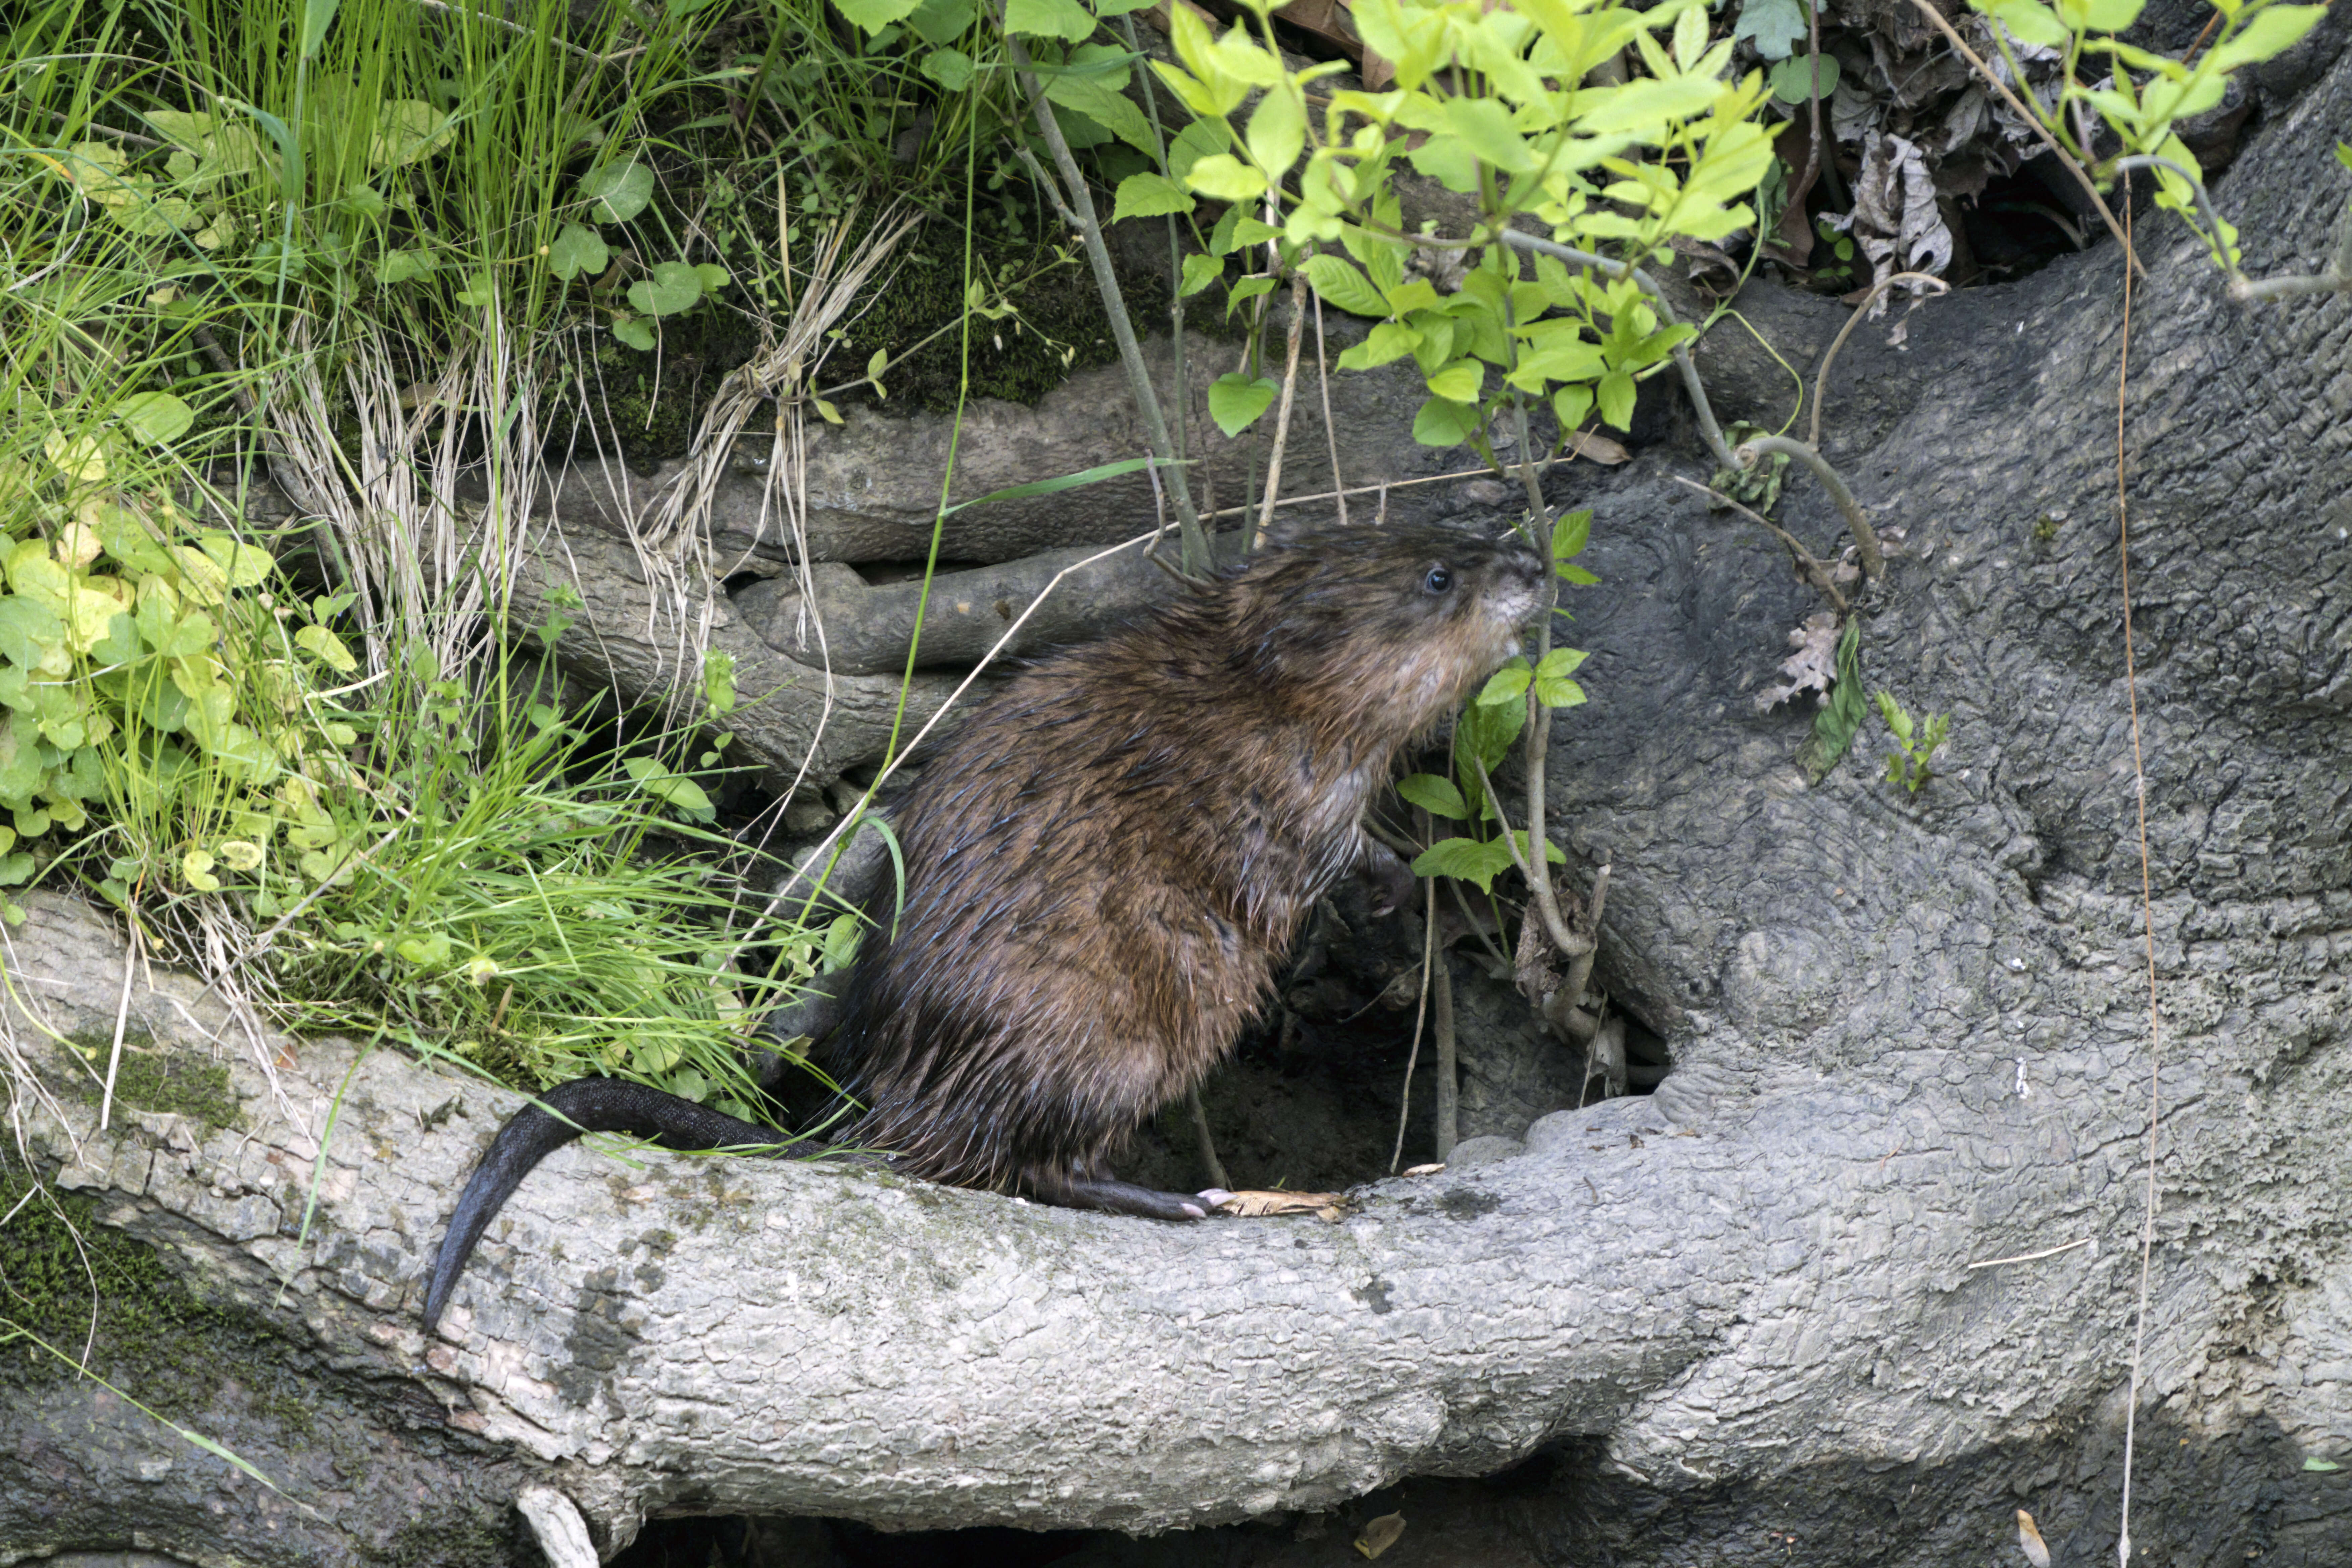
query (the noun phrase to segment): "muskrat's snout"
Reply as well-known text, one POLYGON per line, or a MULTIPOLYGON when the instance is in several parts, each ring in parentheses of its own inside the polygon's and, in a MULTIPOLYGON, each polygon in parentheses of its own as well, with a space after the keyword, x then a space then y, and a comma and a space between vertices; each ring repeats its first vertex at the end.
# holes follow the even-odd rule
POLYGON ((1550 597, 1552 579, 1551 565, 1538 551, 1514 531, 1497 542, 1490 568, 1493 579, 1486 605, 1491 618, 1515 645, 1523 625, 1531 619, 1550 597))

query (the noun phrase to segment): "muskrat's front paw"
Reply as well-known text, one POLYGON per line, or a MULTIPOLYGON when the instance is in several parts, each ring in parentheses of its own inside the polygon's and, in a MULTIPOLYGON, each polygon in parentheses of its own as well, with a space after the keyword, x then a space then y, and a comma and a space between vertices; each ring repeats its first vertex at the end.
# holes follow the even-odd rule
POLYGON ((1416 891, 1417 880, 1409 865, 1394 853, 1381 845, 1377 854, 1369 857, 1361 870, 1367 888, 1369 908, 1375 917, 1385 917, 1408 905, 1416 891))

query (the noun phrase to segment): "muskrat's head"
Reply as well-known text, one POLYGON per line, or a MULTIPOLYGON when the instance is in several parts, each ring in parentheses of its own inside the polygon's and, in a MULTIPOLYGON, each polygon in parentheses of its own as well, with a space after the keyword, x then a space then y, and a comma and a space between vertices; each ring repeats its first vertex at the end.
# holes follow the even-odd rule
POLYGON ((1552 598, 1550 563, 1515 532, 1494 537, 1437 526, 1382 527, 1354 526, 1307 530, 1261 552, 1223 584, 1243 645, 1234 651, 1264 676, 1300 689, 1302 696, 1372 717, 1381 729, 1416 731, 1448 712, 1519 647, 1525 623, 1552 598))

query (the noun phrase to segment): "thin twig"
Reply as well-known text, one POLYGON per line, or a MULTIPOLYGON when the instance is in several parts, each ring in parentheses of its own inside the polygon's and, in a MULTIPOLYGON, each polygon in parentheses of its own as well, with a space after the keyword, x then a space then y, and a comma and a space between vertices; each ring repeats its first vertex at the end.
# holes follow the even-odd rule
MULTIPOLYGON (((1086 177, 1077 165, 1020 37, 1004 26, 1004 0, 995 0, 993 7, 1019 85, 1061 176, 1063 200, 1055 201, 1080 231, 1110 328, 1155 457, 1172 465, 1177 458, 1150 375, 1138 346, 1086 177)), ((1210 565, 1208 547, 1182 467, 1171 467, 1169 480, 1177 503, 1183 563, 1187 573, 1204 575, 1210 565)), ((1180 358, 1184 347, 1180 341, 1173 346, 1180 358)))
MULTIPOLYGON (((1370 494, 1381 497, 1378 523, 1386 522, 1385 495, 1391 490, 1458 479, 1489 477, 1494 471, 1490 466, 1482 466, 1404 480, 1382 481, 1341 489, 1279 499, 1276 507, 1290 507, 1370 494)), ((1260 509, 1246 505, 1202 511, 1203 521, 1231 517, 1244 516, 1260 509)), ((1538 468, 1547 469, 1568 463, 1581 453, 1572 452, 1538 461, 1538 468)))
POLYGON ((2144 1346, 2149 1302, 2154 1229, 2158 1207, 2157 1173, 2161 1120, 2160 1082, 2160 1020, 2150 858, 2147 845, 2147 793, 2136 680, 2136 654, 2128 570, 2128 525, 2126 454, 2126 422, 2132 291, 2128 273, 2124 279, 2122 334, 2119 353, 2116 463, 2126 671, 2135 778, 2150 1015, 2150 1108, 2147 1148, 2147 1173, 2136 1321, 2131 1354, 2119 1519, 2118 1562, 2127 1567, 2130 1557, 2130 1507, 2137 1396, 2141 1386, 2144 1346))
POLYGON ((1885 290, 1896 283, 1908 282, 1932 286, 1938 296, 1949 292, 1949 284, 1932 274, 1903 271, 1878 281, 1857 305, 1831 344, 1817 370, 1808 441, 1818 450, 1820 444, 1823 405, 1828 372, 1847 339, 1885 290))
POLYGON ((1434 1159, 1441 1162, 1449 1159, 1457 1141, 1459 1086, 1450 961, 1433 964, 1433 1030, 1436 1050, 1434 1118, 1434 1159))
POLYGON ((2040 1260, 2082 1247, 2095 1246, 2096 1237, 2086 1237, 2074 1241, 2031 1253, 1971 1262, 1964 1266, 1966 1269, 1978 1269, 2040 1260))
POLYGON ((99 1131, 103 1132, 109 1130, 111 1105, 117 1083, 120 1060, 126 1030, 129 1002, 140 948, 140 927, 134 910, 129 924, 130 934, 125 952, 123 979, 101 1100, 101 1110, 99 1131))
POLYGON ((1946 36, 1947 39, 2072 174, 2098 211, 2109 231, 2121 247, 2130 268, 2143 277, 2147 274, 2137 259, 2130 239, 2081 163, 2051 133, 2036 111, 2029 108, 1967 43, 1951 23, 1927 0, 1911 0, 1922 16, 1946 36))
POLYGON ((1745 516, 1774 533, 1790 552, 1809 583, 1829 597, 1842 616, 1849 606, 1823 563, 1815 558, 1802 542, 1786 530, 1718 489, 1676 475, 1676 480, 1745 516))
POLYGON ((1294 400, 1306 314, 1307 277, 1302 269, 1293 276, 1291 319, 1287 330, 1286 368, 1281 385, 1276 421, 1270 449, 1255 547, 1264 547, 1278 493, 1294 400))
POLYGON ((1431 973, 1434 952, 1435 914, 1435 878, 1423 879, 1425 890, 1424 950, 1420 996, 1417 1003, 1414 1030, 1401 1099, 1399 1125, 1391 1163, 1391 1175, 1399 1169, 1409 1119, 1410 1093, 1430 992, 1431 973))
POLYGON ((1319 294, 1314 296, 1314 315, 1318 353, 1318 372, 1320 400, 1327 437, 1334 491, 1338 503, 1338 521, 1344 528, 1349 522, 1344 480, 1340 468, 1335 426, 1332 416, 1329 395, 1329 366, 1319 294))
MULTIPOLYGON (((1499 801, 1483 762, 1475 756, 1469 759, 1476 770, 1489 802, 1494 804, 1503 825, 1502 837, 1516 868, 1528 882, 1546 932, 1559 953, 1571 958, 1592 951, 1592 939, 1576 934, 1560 912, 1548 879, 1538 880, 1528 865, 1528 855, 1522 852, 1516 835, 1502 814, 1499 801)), ((1539 854, 1531 838, 1529 851, 1539 854)))
POLYGON ((2186 180, 2192 189, 2200 215, 2204 219, 2212 247, 2223 256, 2233 281, 2243 275, 2233 261, 2228 261, 2222 222, 2199 172, 2187 168, 2170 158, 2154 154, 2134 154, 2118 159, 2107 167, 2111 173, 2123 174, 2144 168, 2167 170, 2186 180))
POLYGON ((1743 471, 1752 467, 1759 457, 1778 454, 1795 458, 1811 470, 1835 502, 1855 537, 1862 568, 1866 577, 1875 579, 1884 574, 1885 563, 1880 543, 1864 511, 1837 471, 1812 445, 1784 437, 1759 436, 1741 444, 1734 468, 1743 471))
POLYGON ((1196 1137, 1200 1159, 1208 1177, 1208 1185, 1219 1189, 1230 1189, 1233 1184, 1217 1153, 1198 1086, 1194 1084, 1186 1089, 1187 1110, 1196 1137))

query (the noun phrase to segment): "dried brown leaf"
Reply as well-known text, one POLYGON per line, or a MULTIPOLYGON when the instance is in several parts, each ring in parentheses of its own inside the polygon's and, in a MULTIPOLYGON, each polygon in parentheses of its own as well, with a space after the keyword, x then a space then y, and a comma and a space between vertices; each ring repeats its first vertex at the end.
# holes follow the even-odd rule
POLYGON ((1580 432, 1570 437, 1565 444, 1566 455, 1606 466, 1618 466, 1630 460, 1630 451, 1616 440, 1596 433, 1580 432))
POLYGON ((1402 1535, 1406 1523, 1402 1512, 1381 1516, 1370 1521, 1353 1543, 1356 1550, 1368 1559, 1375 1559, 1391 1547, 1402 1535))
POLYGON ((1406 1168, 1402 1173, 1407 1177, 1419 1177, 1435 1174, 1443 1172, 1446 1167, 1444 1163, 1431 1163, 1406 1168))
POLYGON ((1795 652, 1780 665, 1780 671, 1790 678, 1788 684, 1769 687, 1756 694, 1756 706, 1762 712, 1809 690, 1816 692, 1819 700, 1825 701, 1835 677, 1835 652, 1838 635, 1837 616, 1827 610, 1815 612, 1799 627, 1789 632, 1789 641, 1795 652))
POLYGON ((2031 1513, 2021 1509, 2016 1511, 2020 1545, 2032 1568, 2049 1568, 2052 1561, 2051 1553, 2031 1513))
POLYGON ((1235 1191, 1216 1205, 1219 1212, 1242 1217, 1264 1217, 1319 1213, 1342 1207, 1348 1200, 1340 1194, 1276 1191, 1235 1191))

